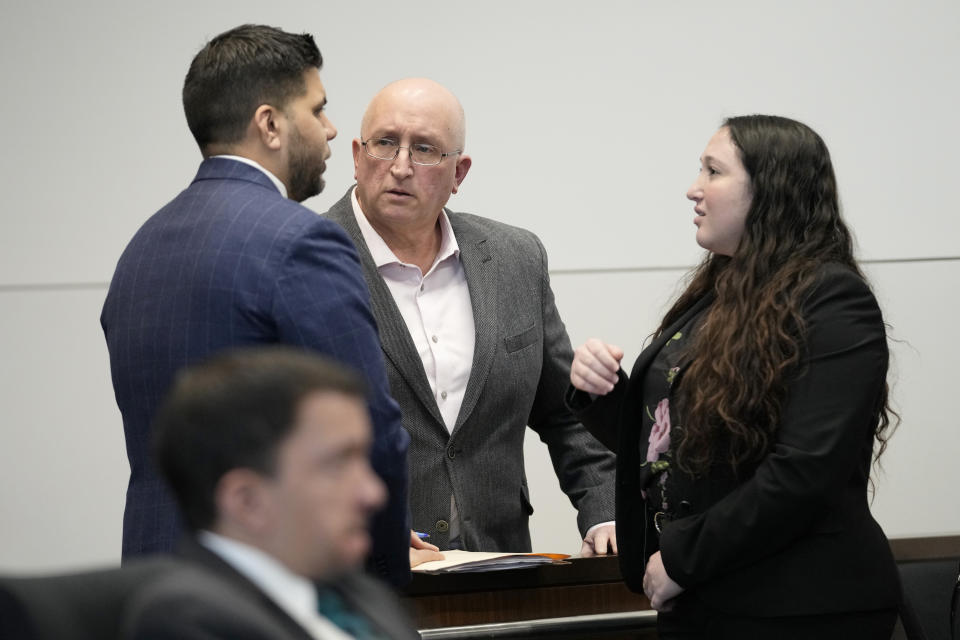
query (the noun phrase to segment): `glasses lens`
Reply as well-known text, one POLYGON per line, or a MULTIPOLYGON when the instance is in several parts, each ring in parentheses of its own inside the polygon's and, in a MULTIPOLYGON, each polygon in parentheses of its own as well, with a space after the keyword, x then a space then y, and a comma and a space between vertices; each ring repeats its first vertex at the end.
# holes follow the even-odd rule
POLYGON ((429 144, 414 144, 410 146, 411 158, 415 163, 423 165, 437 165, 442 159, 442 153, 439 148, 429 144))
POLYGON ((379 138, 366 141, 365 148, 368 154, 376 158, 381 159, 390 160, 396 157, 399 146, 396 141, 386 138, 379 138))

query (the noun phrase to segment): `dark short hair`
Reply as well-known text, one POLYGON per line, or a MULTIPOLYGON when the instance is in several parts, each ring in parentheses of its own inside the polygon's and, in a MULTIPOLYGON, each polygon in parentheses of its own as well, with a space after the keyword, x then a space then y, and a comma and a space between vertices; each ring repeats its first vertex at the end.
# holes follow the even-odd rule
POLYGON ((202 151, 211 143, 232 144, 241 140, 257 108, 264 103, 283 110, 291 98, 305 94, 306 88, 303 75, 307 69, 322 67, 322 57, 312 36, 308 34, 290 34, 274 27, 246 24, 213 37, 194 58, 185 79, 183 90, 183 103, 188 125, 202 151))
POLYGON ((187 526, 192 530, 208 527, 216 521, 215 490, 221 477, 233 468, 247 468, 269 475, 274 474, 277 449, 293 429, 299 407, 306 396, 316 392, 335 392, 360 398, 364 397, 365 387, 360 378, 340 365, 317 355, 287 347, 272 346, 225 351, 202 364, 185 369, 178 375, 168 396, 155 418, 153 430, 154 455, 159 469, 176 498, 187 526))

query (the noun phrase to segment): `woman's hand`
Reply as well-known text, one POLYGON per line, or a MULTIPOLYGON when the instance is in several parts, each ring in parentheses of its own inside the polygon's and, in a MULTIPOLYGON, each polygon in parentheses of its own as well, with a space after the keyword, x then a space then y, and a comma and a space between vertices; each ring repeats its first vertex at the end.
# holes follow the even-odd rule
POLYGON ((642 581, 644 592, 650 601, 652 608, 657 611, 670 611, 673 607, 673 599, 685 590, 681 587, 668 576, 662 561, 661 554, 659 551, 651 556, 647 564, 645 573, 642 581))
POLYGON ((610 392, 617 383, 620 366, 620 362, 623 357, 623 350, 617 346, 608 344, 596 338, 592 338, 576 349, 571 367, 571 384, 579 390, 598 395, 604 395, 610 392))

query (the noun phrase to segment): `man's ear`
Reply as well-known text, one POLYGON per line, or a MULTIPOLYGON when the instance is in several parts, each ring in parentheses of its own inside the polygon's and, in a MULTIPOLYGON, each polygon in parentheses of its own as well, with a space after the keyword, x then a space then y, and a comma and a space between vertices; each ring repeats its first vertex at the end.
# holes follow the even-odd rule
POLYGON ((252 124, 256 129, 259 139, 264 146, 271 150, 275 151, 281 149, 281 132, 284 125, 282 114, 272 106, 268 104, 263 104, 258 107, 253 117, 252 124))
POLYGON ((354 164, 354 181, 358 180, 358 168, 360 160, 360 154, 364 153, 360 139, 354 138, 352 142, 352 149, 354 164))
POLYGON ((457 193, 459 187, 465 178, 472 164, 472 159, 466 155, 460 155, 457 161, 455 172, 455 183, 452 189, 452 193, 457 193))
POLYGON ((248 468, 235 468, 222 475, 215 488, 214 497, 218 523, 231 528, 238 527, 248 533, 261 532, 272 518, 269 486, 269 478, 260 473, 248 468))

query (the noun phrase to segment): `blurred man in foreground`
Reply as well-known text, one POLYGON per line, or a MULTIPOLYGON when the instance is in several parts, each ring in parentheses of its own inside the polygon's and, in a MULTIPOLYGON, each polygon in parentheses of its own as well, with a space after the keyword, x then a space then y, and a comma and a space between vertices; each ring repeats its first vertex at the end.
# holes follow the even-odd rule
POLYGON ((188 562, 183 570, 170 572, 137 593, 126 623, 127 636, 136 640, 310 638, 418 638, 390 592, 359 571, 370 545, 368 518, 385 502, 386 490, 369 465, 371 430, 361 379, 327 359, 283 347, 228 351, 202 365, 187 369, 176 380, 171 395, 159 411, 155 427, 155 450, 158 467, 172 489, 190 534, 180 545, 177 555, 188 562))

